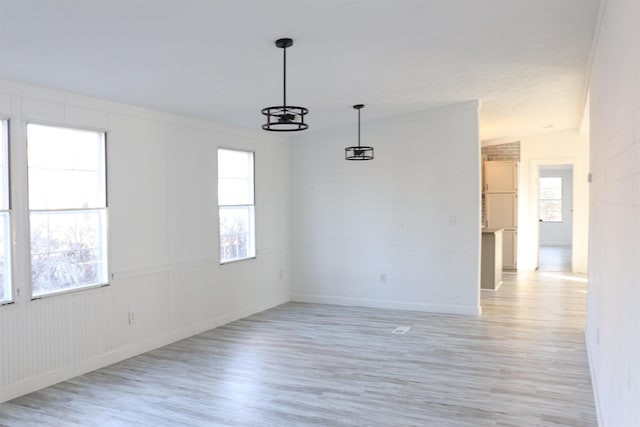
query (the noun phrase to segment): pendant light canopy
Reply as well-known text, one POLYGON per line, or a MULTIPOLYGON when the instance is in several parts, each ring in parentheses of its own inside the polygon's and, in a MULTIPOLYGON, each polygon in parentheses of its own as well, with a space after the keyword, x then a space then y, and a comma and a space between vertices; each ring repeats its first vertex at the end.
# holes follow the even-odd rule
POLYGON ((286 99, 286 48, 293 46, 293 40, 289 38, 280 38, 274 44, 279 48, 283 49, 283 105, 267 107, 262 109, 262 114, 267 117, 267 122, 262 125, 262 129, 269 131, 275 131, 286 132, 307 130, 308 124, 304 122, 304 116, 308 114, 308 109, 304 107, 294 106, 287 106, 286 99))
POLYGON ((361 121, 360 116, 360 110, 365 106, 362 104, 357 104, 352 107, 358 111, 358 146, 345 147, 345 160, 374 160, 374 148, 370 146, 361 146, 360 143, 360 133, 361 135, 360 126, 361 121))

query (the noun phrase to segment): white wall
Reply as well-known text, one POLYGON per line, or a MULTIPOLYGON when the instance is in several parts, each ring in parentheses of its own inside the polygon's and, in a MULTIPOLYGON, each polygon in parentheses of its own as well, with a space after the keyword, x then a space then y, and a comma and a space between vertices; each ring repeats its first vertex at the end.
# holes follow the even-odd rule
POLYGON ((362 162, 344 160, 344 147, 357 144, 357 114, 347 106, 344 114, 353 114, 353 126, 303 135, 292 140, 292 235, 293 299, 301 301, 473 314, 479 313, 480 205, 480 148, 478 132, 478 101, 385 120, 366 122, 367 106, 362 111, 362 144, 375 147, 375 160, 362 162), (386 275, 386 283, 381 283, 381 275, 386 275))
POLYGON ((590 254, 587 326, 586 335, 599 418, 601 426, 640 426, 640 3, 636 0, 606 0, 591 70, 590 92, 591 104, 591 170, 593 178, 591 189, 590 254))
POLYGON ((540 165, 573 165, 573 189, 572 268, 574 272, 587 272, 588 264, 589 185, 587 180, 589 163, 589 139, 587 135, 581 135, 575 130, 565 130, 521 138, 521 156, 519 182, 518 221, 518 270, 534 270, 537 266, 539 230, 538 193, 538 171, 540 165))
POLYGON ((573 168, 566 169, 541 169, 539 173, 539 177, 558 177, 562 178, 562 221, 558 222, 539 222, 539 241, 540 245, 563 246, 570 246, 572 242, 573 214, 573 168))
POLYGON ((14 235, 14 284, 21 291, 14 304, 0 307, 0 402, 285 302, 290 298, 290 221, 289 145, 285 140, 262 133, 233 129, 211 123, 7 81, 0 81, 0 115, 10 119, 13 190, 13 218, 26 230, 22 220, 27 217, 25 150, 25 125, 27 121, 107 130, 111 285, 107 287, 44 298, 34 301, 28 301, 29 261, 28 234, 14 235), (217 150, 218 146, 256 151, 256 175, 257 259, 219 266, 218 259, 217 198, 217 150), (128 310, 136 311, 136 324, 128 325, 128 310))

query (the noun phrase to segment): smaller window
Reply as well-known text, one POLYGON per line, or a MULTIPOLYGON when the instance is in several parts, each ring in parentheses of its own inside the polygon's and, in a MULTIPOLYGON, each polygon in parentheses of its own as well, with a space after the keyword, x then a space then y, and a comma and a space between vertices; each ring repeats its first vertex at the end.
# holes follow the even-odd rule
POLYGON ((255 258, 256 254, 255 243, 255 213, 254 190, 254 154, 252 152, 218 149, 218 194, 219 216, 220 262, 225 263, 244 259, 255 258))
POLYGON ((540 177, 539 180, 539 218, 545 222, 562 222, 562 177, 540 177))

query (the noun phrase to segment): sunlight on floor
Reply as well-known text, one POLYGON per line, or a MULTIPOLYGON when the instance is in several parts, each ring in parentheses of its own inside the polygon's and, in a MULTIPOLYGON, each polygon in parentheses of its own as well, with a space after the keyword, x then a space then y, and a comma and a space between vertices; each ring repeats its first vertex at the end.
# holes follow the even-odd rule
POLYGON ((561 274, 553 273, 540 272, 540 276, 552 278, 562 279, 572 281, 583 283, 588 283, 588 279, 584 278, 566 275, 561 274))

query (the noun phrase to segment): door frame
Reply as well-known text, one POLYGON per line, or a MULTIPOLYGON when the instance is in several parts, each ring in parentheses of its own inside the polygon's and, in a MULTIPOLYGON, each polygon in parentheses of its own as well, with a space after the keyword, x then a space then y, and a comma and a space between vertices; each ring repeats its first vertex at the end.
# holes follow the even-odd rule
MULTIPOLYGON (((528 210, 529 214, 529 222, 528 227, 533 230, 532 243, 534 247, 532 253, 535 257, 535 268, 538 269, 539 265, 539 251, 540 245, 539 238, 540 234, 539 223, 539 188, 540 166, 567 165, 571 165, 573 180, 572 186, 574 208, 575 206, 576 187, 577 181, 576 170, 577 158, 570 158, 532 159, 530 165, 530 194, 528 210)), ((574 216, 572 222, 572 249, 576 247, 576 222, 574 216)), ((572 250, 571 270, 576 271, 576 251, 572 250)))

